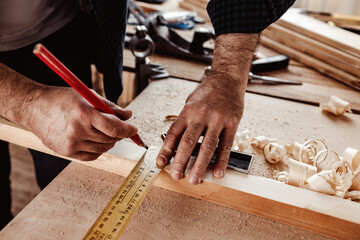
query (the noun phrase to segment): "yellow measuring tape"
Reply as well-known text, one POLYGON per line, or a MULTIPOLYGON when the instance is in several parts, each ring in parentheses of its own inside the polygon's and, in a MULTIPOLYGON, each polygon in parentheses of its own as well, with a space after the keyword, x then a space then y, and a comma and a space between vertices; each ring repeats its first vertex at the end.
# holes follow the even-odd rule
POLYGON ((147 193, 161 171, 156 165, 156 157, 161 147, 150 147, 144 155, 139 161, 125 180, 92 226, 83 239, 86 240, 110 240, 119 239, 144 199, 147 193))

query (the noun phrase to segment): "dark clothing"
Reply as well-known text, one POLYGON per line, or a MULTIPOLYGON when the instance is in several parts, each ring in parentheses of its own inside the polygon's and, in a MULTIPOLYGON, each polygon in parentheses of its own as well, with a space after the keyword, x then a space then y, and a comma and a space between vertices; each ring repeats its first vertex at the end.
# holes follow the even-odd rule
POLYGON ((208 3, 207 10, 212 22, 216 36, 226 33, 259 33, 271 24, 280 18, 295 1, 296 0, 212 0, 208 3))
POLYGON ((12 219, 11 208, 11 198, 10 181, 9 177, 10 173, 10 158, 9 153, 8 142, 5 142, 0 140, 0 152, 1 156, 0 161, 0 212, 0 230, 12 219))
MULTIPOLYGON (((70 23, 63 28, 40 41, 43 44, 57 57, 77 76, 89 87, 91 87, 91 78, 90 63, 102 63, 98 53, 101 49, 97 46, 101 45, 101 41, 98 37, 99 33, 94 15, 87 15, 81 14, 70 23)), ((23 48, 6 52, 0 52, 0 62, 29 78, 35 81, 49 85, 62 86, 68 86, 67 83, 58 76, 32 53, 35 43, 23 48)), ((0 141, 0 187, 1 191, 0 206, 0 230, 10 221, 12 217, 10 212, 11 202, 9 174, 10 170, 10 163, 8 147, 8 143, 0 141)), ((45 188, 69 163, 69 161, 39 152, 30 149, 34 161, 37 183, 41 189, 45 188)))

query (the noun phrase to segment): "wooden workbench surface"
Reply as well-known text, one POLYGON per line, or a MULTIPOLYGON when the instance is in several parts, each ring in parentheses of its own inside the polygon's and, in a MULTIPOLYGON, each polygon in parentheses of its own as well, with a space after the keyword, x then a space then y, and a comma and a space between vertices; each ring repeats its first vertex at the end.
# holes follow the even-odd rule
MULTIPOLYGON (((284 142, 301 141, 310 138, 324 139, 330 148, 342 153, 346 147, 360 148, 354 133, 360 131, 360 116, 348 114, 343 117, 336 117, 322 112, 316 105, 327 100, 330 95, 336 95, 350 101, 356 113, 360 113, 360 93, 292 60, 290 66, 287 70, 274 71, 265 74, 304 81, 303 86, 278 86, 248 85, 244 116, 239 127, 241 129, 248 129, 255 135, 263 135, 276 138, 284 142)), ((153 187, 125 233, 123 239, 298 239, 325 239, 325 237, 260 217, 157 187, 153 187)), ((54 181, 31 202, 0 234, 0 239, 81 239, 119 186, 124 177, 76 163, 71 163, 54 181)), ((184 61, 167 56, 153 55, 151 61, 162 63, 173 77, 190 80, 171 79, 156 81, 130 104, 129 108, 134 111, 134 116, 130 121, 138 127, 140 134, 147 143, 161 145, 160 133, 166 132, 171 123, 163 120, 166 115, 178 114, 182 108, 188 94, 194 89, 201 78, 206 64, 193 61, 184 61)), ((255 151, 256 159, 250 172, 251 175, 271 177, 273 169, 255 151)), ((124 65, 129 68, 134 68, 134 59, 128 49, 125 53, 124 65)), ((259 51, 267 56, 276 55, 272 50, 260 46, 259 51)))
MULTIPOLYGON (((222 206, 156 187, 153 188, 124 235, 124 239, 236 239, 240 238, 253 239, 283 239, 287 238, 300 239, 324 239, 321 236, 269 220, 222 206)), ((43 191, 0 233, 0 238, 9 239, 78 239, 82 237, 101 211, 119 185, 123 178, 114 174, 77 164, 72 163, 43 191)), ((355 137, 352 132, 360 131, 360 116, 351 114, 338 118, 322 113, 318 107, 247 93, 246 98, 246 111, 239 127, 248 129, 255 135, 262 134, 268 136, 275 137, 282 141, 289 142, 293 140, 302 141, 306 138, 320 138, 325 140, 332 149, 341 152, 348 146, 359 148, 353 145, 355 137), (342 138, 341 143, 337 140, 342 138)), ((197 83, 175 79, 155 81, 139 96, 128 107, 134 111, 134 116, 131 120, 139 129, 146 143, 161 144, 159 134, 167 129, 170 123, 164 121, 164 117, 169 114, 177 114, 181 109, 188 94, 196 87, 197 83)), ((271 173, 270 167, 261 156, 257 155, 250 174, 269 177, 271 173)))

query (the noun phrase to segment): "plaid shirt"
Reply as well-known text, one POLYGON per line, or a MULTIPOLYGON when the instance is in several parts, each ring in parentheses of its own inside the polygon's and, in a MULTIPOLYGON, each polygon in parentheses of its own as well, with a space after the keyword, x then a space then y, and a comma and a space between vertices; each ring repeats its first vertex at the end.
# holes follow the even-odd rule
POLYGON ((282 16, 286 11, 296 0, 211 0, 207 6, 207 10, 210 17, 217 36, 226 33, 259 33, 282 16))

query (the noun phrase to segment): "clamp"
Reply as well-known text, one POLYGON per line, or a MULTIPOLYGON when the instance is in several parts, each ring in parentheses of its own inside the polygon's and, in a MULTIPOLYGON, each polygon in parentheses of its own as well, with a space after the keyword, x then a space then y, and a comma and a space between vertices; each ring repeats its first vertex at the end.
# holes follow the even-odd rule
POLYGON ((151 38, 147 34, 147 29, 144 25, 140 25, 136 27, 136 33, 132 37, 129 43, 129 46, 133 55, 135 56, 136 60, 136 66, 135 71, 136 75, 135 86, 136 95, 146 88, 149 83, 149 78, 152 80, 156 80, 169 77, 169 74, 164 68, 161 64, 157 64, 151 63, 148 57, 154 53, 155 49, 155 45, 151 38))

